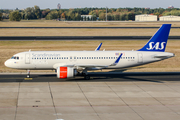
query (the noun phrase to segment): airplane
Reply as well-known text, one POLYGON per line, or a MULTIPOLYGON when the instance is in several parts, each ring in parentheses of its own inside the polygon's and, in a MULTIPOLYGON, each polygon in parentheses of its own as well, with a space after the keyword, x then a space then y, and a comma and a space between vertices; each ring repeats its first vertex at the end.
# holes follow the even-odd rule
POLYGON ((90 79, 90 76, 89 76, 87 71, 93 70, 112 69, 118 69, 131 67, 138 66, 167 59, 175 56, 175 53, 165 52, 165 50, 169 34, 171 28, 171 24, 163 24, 155 34, 151 38, 145 45, 145 46, 138 50, 134 51, 104 51, 106 50, 100 51, 100 50, 102 43, 93 51, 32 51, 30 50, 26 52, 23 52, 15 54, 12 58, 7 60, 4 64, 5 66, 10 68, 26 70, 28 71, 27 76, 28 77, 30 77, 30 70, 55 70, 57 73, 57 78, 63 79, 75 77, 76 75, 81 74, 86 80, 90 79))

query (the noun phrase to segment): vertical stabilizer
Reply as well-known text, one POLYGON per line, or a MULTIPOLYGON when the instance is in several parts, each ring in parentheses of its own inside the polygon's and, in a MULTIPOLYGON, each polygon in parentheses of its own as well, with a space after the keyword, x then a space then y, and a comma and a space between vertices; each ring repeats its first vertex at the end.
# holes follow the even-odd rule
POLYGON ((154 36, 151 37, 151 38, 146 45, 142 48, 137 51, 151 51, 164 52, 165 50, 168 38, 171 26, 171 24, 163 24, 160 29, 156 32, 154 36))

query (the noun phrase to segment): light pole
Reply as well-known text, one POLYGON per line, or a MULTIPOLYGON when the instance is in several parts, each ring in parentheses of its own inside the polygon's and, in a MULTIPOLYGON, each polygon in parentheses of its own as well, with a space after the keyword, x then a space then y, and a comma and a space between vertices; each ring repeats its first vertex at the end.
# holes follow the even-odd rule
POLYGON ((107 20, 107 5, 106 7, 106 22, 107 20))

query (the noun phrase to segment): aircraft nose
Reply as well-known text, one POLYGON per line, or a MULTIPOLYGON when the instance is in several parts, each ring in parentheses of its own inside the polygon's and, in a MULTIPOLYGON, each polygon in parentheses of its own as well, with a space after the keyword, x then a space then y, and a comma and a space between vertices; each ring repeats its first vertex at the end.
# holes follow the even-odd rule
POLYGON ((7 67, 10 67, 12 62, 10 60, 6 60, 8 61, 5 61, 4 65, 7 67))

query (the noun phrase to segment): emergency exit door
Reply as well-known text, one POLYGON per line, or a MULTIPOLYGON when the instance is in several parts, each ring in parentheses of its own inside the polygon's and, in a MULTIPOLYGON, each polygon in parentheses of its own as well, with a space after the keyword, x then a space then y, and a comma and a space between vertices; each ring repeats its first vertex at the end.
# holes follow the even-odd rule
POLYGON ((138 63, 143 63, 143 54, 142 53, 138 53, 138 63))
POLYGON ((30 55, 31 54, 27 53, 25 55, 25 64, 30 64, 30 55))

